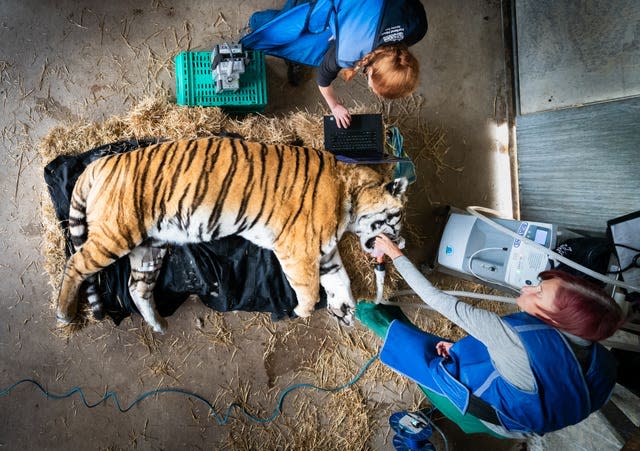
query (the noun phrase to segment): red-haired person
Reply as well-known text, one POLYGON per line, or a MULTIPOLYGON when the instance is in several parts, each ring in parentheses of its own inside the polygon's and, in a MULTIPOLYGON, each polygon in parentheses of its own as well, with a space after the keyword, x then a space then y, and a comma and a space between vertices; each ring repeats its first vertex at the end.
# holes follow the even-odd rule
POLYGON ((319 67, 316 79, 321 93, 331 110, 339 127, 349 127, 351 119, 350 114, 336 96, 331 85, 341 71, 344 80, 351 80, 358 71, 364 74, 372 91, 382 97, 393 99, 407 96, 415 90, 419 79, 419 63, 408 48, 422 39, 428 30, 427 17, 423 6, 419 0, 318 0, 313 2, 301 0, 288 0, 282 10, 268 10, 254 13, 248 23, 252 31, 240 40, 244 46, 286 59, 289 63, 297 63, 319 67))
POLYGON ((576 424, 601 407, 609 398, 616 381, 616 363, 614 357, 598 342, 611 336, 625 320, 622 310, 601 288, 575 276, 559 271, 546 271, 540 274, 539 285, 523 287, 516 301, 522 312, 501 317, 495 313, 474 307, 438 290, 416 269, 391 240, 383 235, 376 238, 375 253, 388 255, 409 286, 430 306, 466 331, 468 336, 453 343, 414 327, 397 307, 362 303, 357 306, 356 317, 385 340, 380 355, 381 362, 417 382, 438 409, 468 433, 483 432, 499 437, 522 438, 534 434, 542 434, 576 424))

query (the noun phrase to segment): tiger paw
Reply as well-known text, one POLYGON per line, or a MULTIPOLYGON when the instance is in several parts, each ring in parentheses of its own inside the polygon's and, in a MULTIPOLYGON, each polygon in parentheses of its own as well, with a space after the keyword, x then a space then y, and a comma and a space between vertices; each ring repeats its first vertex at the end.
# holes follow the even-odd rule
POLYGON ((168 324, 167 320, 161 317, 160 317, 155 324, 152 324, 153 331, 160 334, 165 334, 167 330, 168 326, 168 324))
POLYGON ((354 308, 346 304, 342 304, 339 308, 328 306, 328 309, 331 314, 338 319, 339 322, 344 325, 349 327, 353 326, 355 322, 354 319, 354 308))
POLYGON ((295 314, 299 317, 303 318, 308 317, 312 314, 313 310, 313 308, 311 309, 305 308, 299 304, 293 310, 295 314))

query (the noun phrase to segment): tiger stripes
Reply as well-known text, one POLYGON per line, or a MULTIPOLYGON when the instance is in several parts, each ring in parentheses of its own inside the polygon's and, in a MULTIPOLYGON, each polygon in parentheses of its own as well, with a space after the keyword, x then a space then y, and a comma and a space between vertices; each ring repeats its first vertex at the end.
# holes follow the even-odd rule
MULTIPOLYGON (((71 199, 69 230, 76 251, 67 262, 58 299, 57 318, 62 323, 70 323, 76 317, 78 292, 83 282, 121 257, 129 255, 132 270, 129 286, 133 300, 146 321, 158 332, 163 332, 167 324, 155 311, 152 289, 161 266, 165 245, 203 242, 235 234, 273 251, 297 296, 298 304, 294 310, 301 318, 310 315, 319 299, 319 284, 327 291, 329 310, 345 322, 350 323, 355 304, 337 246, 345 231, 356 232, 364 250, 371 251, 372 239, 381 232, 397 237, 400 229, 406 179, 386 180, 377 172, 367 167, 339 162, 328 152, 304 146, 270 145, 238 139, 214 137, 161 143, 129 152, 100 158, 87 167, 76 183, 71 199)), ((94 312, 100 314, 100 301, 89 281, 90 303, 94 312)))

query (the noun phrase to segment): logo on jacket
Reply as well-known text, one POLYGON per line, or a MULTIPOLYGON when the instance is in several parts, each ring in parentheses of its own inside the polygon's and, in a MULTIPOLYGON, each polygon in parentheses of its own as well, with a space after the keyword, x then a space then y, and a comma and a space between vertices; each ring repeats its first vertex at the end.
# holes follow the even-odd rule
POLYGON ((403 26, 397 25, 392 27, 386 28, 380 35, 382 41, 386 43, 392 42, 396 42, 404 40, 405 36, 405 30, 403 26))

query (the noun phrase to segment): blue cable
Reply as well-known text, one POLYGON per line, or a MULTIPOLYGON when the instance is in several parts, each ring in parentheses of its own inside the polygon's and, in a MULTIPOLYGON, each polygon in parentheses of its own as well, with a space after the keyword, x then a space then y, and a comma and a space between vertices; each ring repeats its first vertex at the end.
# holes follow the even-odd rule
POLYGON ((228 424, 233 408, 239 408, 244 415, 252 421, 265 424, 273 421, 281 414, 285 397, 294 390, 302 388, 310 388, 327 392, 337 392, 354 385, 380 355, 376 354, 367 361, 352 380, 337 387, 331 388, 320 387, 309 383, 303 383, 292 385, 281 391, 275 408, 272 414, 266 418, 260 418, 248 412, 244 406, 234 402, 226 410, 222 418, 216 411, 212 403, 205 398, 195 393, 180 388, 168 387, 151 390, 143 393, 124 409, 121 405, 117 393, 108 390, 100 400, 92 404, 87 401, 84 393, 81 388, 75 387, 63 394, 54 394, 49 392, 38 382, 30 378, 26 378, 18 381, 6 388, 0 390, 0 397, 8 395, 13 389, 22 384, 27 383, 34 385, 49 399, 64 399, 78 393, 82 401, 87 408, 93 408, 112 398, 120 412, 125 413, 145 399, 151 396, 166 393, 176 393, 191 397, 206 404, 218 425, 222 426, 228 424))
POLYGON ((393 156, 403 158, 403 160, 396 163, 394 167, 394 178, 406 177, 410 185, 416 181, 415 166, 414 164, 403 149, 404 143, 404 139, 398 127, 393 126, 387 129, 387 144, 390 149, 393 156))

